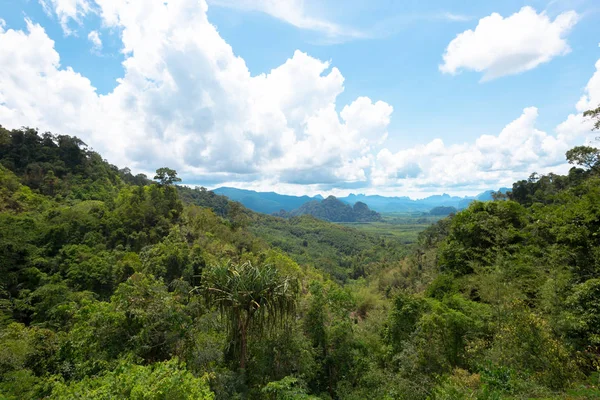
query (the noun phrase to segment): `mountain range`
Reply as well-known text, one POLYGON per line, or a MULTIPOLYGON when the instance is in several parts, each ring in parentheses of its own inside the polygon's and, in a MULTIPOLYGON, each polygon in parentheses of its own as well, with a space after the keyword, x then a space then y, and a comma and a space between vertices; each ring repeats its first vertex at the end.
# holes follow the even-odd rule
MULTIPOLYGON (((492 190, 488 190, 475 196, 458 197, 446 194, 436 195, 414 200, 406 196, 396 197, 389 197, 377 195, 351 194, 345 197, 340 197, 336 199, 351 206, 359 202, 366 204, 371 210, 381 213, 406 212, 427 212, 436 207, 454 207, 459 210, 466 208, 473 200, 486 201, 492 200, 492 190)), ((240 202, 246 207, 254 211, 269 214, 278 213, 282 211, 289 212, 298 209, 306 203, 324 200, 321 195, 311 197, 306 195, 302 196, 285 195, 272 192, 263 192, 227 187, 221 187, 213 190, 217 194, 223 195, 232 200, 240 202)), ((511 189, 501 187, 498 191, 505 193, 511 189)))

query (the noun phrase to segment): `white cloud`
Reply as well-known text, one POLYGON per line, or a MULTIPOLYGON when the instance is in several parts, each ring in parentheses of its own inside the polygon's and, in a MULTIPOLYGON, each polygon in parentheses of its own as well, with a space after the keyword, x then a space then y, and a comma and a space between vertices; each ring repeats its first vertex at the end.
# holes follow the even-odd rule
POLYGON ((557 16, 553 21, 543 12, 539 14, 531 7, 524 7, 518 12, 505 18, 496 13, 481 19, 475 29, 462 32, 453 39, 448 46, 443 56, 444 63, 438 68, 444 73, 456 74, 463 69, 472 70, 483 73, 482 81, 488 80, 507 75, 515 74, 530 70, 541 64, 549 61, 553 58, 567 53, 571 50, 564 37, 577 22, 578 16, 576 12, 572 11, 565 12, 557 16))
POLYGON ((583 112, 588 110, 597 108, 600 104, 600 58, 595 65, 596 71, 588 82, 584 90, 584 94, 580 99, 575 106, 577 113, 569 115, 566 120, 561 123, 557 128, 560 137, 568 138, 579 137, 583 135, 587 135, 587 143, 595 140, 594 135, 591 133, 594 123, 592 119, 583 117, 583 112))
POLYGON ((339 25, 330 21, 310 15, 308 11, 304 0, 288 0, 284 1, 278 0, 209 0, 210 4, 222 7, 233 8, 248 11, 256 11, 265 13, 273 17, 299 28, 320 32, 332 38, 359 38, 366 37, 366 34, 357 30, 339 25))
POLYGON ((600 104, 600 60, 598 60, 595 65, 596 70, 595 72, 588 82, 585 88, 585 93, 580 99, 576 105, 577 111, 582 112, 598 107, 600 104))
POLYGON ((460 22, 464 22, 468 21, 472 19, 472 17, 465 15, 461 14, 457 14, 449 12, 444 12, 443 15, 444 19, 445 19, 449 21, 460 22))
POLYGON ((97 53, 101 51, 103 46, 102 41, 100 38, 100 35, 98 31, 91 31, 88 35, 88 39, 92 44, 92 52, 97 53))
POLYGON ((106 27, 120 30, 126 59, 123 63, 125 73, 113 92, 99 97, 88 80, 68 68, 62 68, 53 42, 39 25, 28 23, 28 32, 10 31, 0 36, 1 40, 13 43, 3 48, 0 81, 0 119, 9 127, 28 125, 79 136, 114 163, 148 171, 163 165, 174 167, 187 178, 248 180, 269 175, 283 182, 321 183, 366 181, 371 158, 366 152, 372 146, 377 146, 386 135, 392 109, 388 104, 362 97, 336 111, 336 98, 344 90, 343 77, 338 69, 299 51, 283 64, 265 74, 251 76, 243 59, 237 56, 206 18, 207 4, 193 0, 155 1, 129 1, 97 0, 98 12, 106 27), (10 71, 25 71, 17 76, 10 71))
POLYGON ((3 125, 9 127, 18 127, 26 125, 43 129, 52 129, 82 137, 88 136, 88 128, 93 121, 86 120, 86 116, 95 114, 94 110, 97 106, 97 96, 88 79, 75 72, 70 68, 61 68, 58 54, 54 49, 54 43, 46 34, 43 28, 26 19, 27 32, 11 30, 0 30, 0 99, 0 120, 3 125))
POLYGON ((68 35, 73 33, 68 24, 71 19, 80 25, 82 23, 82 19, 86 14, 92 10, 92 2, 89 0, 39 0, 45 11, 49 15, 55 14, 59 20, 59 21, 64 32, 68 35))
MULTIPOLYGON (((252 76, 242 58, 238 57, 208 21, 206 2, 193 0, 147 1, 96 0, 94 8, 107 28, 120 32, 125 56, 124 75, 110 94, 99 95, 88 79, 62 64, 53 42, 41 26, 28 21, 26 31, 0 29, 0 122, 9 129, 25 125, 80 137, 114 164, 148 172, 162 166, 174 167, 188 182, 217 183, 290 192, 319 191, 340 194, 351 190, 412 193, 443 188, 455 191, 495 187, 523 178, 533 171, 546 172, 564 162, 564 151, 581 138, 582 132, 567 132, 566 128, 557 127, 557 136, 536 129, 537 109, 531 106, 498 134, 482 136, 472 143, 446 145, 440 138, 427 144, 397 151, 383 148, 393 109, 390 104, 361 96, 345 105, 337 104, 344 89, 344 78, 338 69, 299 50, 281 65, 264 74, 252 76)), ((588 83, 577 110, 600 100, 600 71, 588 83)))
POLYGON ((594 123, 581 115, 583 111, 600 105, 600 59, 596 64, 596 71, 586 85, 584 94, 576 105, 577 114, 572 114, 562 123, 557 126, 554 134, 550 134, 537 129, 538 109, 534 107, 525 108, 519 117, 505 126, 498 135, 482 135, 472 143, 445 145, 441 139, 436 139, 425 145, 420 145, 394 153, 386 149, 381 150, 376 157, 377 162, 370 176, 372 187, 391 187, 402 188, 403 192, 414 193, 421 189, 429 191, 437 187, 457 191, 473 188, 497 188, 501 186, 509 186, 515 181, 524 178, 533 172, 544 173, 566 173, 570 167, 565 161, 565 152, 572 147, 592 140, 591 129, 594 123))
POLYGON ((516 180, 523 179, 532 172, 545 173, 566 173, 570 167, 565 161, 565 152, 574 146, 594 140, 591 131, 594 122, 582 115, 583 111, 600 106, 600 60, 597 60, 595 72, 586 85, 583 95, 575 106, 578 113, 569 115, 567 119, 556 127, 556 133, 552 135, 537 129, 535 125, 538 117, 538 110, 534 107, 525 108, 521 116, 510 123, 497 135, 482 135, 473 143, 445 145, 441 139, 436 139, 425 145, 420 145, 394 153, 385 148, 377 154, 375 166, 370 176, 372 187, 391 188, 401 188, 403 193, 417 193, 421 190, 431 193, 433 187, 458 192, 472 188, 497 188, 501 186, 509 186, 516 180))
POLYGON ((510 123, 498 135, 482 135, 473 143, 445 145, 441 139, 436 139, 425 145, 421 145, 402 150, 394 154, 386 149, 381 150, 377 156, 377 164, 371 175, 373 186, 399 186, 407 189, 423 187, 428 188, 437 187, 444 188, 497 187, 510 184, 534 171, 540 172, 557 171, 557 167, 564 163, 564 155, 571 142, 538 130, 535 126, 539 111, 534 107, 524 108, 522 115, 510 123))

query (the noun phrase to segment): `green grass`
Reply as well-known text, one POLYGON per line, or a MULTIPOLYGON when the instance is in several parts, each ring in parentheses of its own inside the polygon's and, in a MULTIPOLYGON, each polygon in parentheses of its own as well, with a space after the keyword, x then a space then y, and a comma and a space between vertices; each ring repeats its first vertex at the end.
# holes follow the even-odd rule
POLYGON ((256 218, 249 229, 257 236, 264 240, 272 246, 280 249, 301 265, 311 265, 327 273, 340 282, 345 282, 350 276, 356 276, 357 271, 367 266, 378 269, 377 265, 386 265, 391 262, 400 261, 406 256, 407 248, 395 237, 385 237, 373 234, 361 229, 354 229, 344 225, 324 221, 308 215, 286 219, 256 213, 256 218))
POLYGON ((398 239, 403 243, 408 244, 416 242, 419 233, 442 218, 444 218, 439 216, 430 216, 419 213, 393 213, 393 214, 383 214, 383 221, 377 222, 351 223, 341 223, 342 225, 351 227, 376 235, 384 237, 392 237, 398 239))

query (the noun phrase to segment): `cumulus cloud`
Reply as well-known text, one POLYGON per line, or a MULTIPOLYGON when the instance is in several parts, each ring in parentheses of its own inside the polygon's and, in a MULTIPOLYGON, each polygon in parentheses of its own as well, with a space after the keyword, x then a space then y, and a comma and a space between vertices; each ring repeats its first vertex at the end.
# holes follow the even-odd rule
POLYGON ((75 135, 89 137, 89 126, 94 121, 87 121, 86 116, 95 117, 98 98, 88 79, 75 72, 70 68, 61 68, 59 55, 54 49, 54 43, 46 34, 42 27, 26 19, 27 32, 0 29, 0 111, 0 123, 8 127, 37 126, 75 135))
POLYGON ((98 95, 88 80, 69 68, 63 68, 53 43, 41 26, 28 22, 27 32, 9 30, 1 36, 3 61, 0 78, 0 119, 9 127, 28 125, 79 136, 115 163, 147 171, 162 165, 174 166, 185 178, 246 180, 270 174, 283 182, 309 182, 316 183, 365 181, 372 157, 367 152, 386 137, 392 109, 388 104, 361 96, 337 112, 336 98, 344 90, 342 73, 327 63, 297 50, 284 64, 264 74, 252 77, 245 63, 220 36, 207 18, 205 1, 183 0, 164 2, 97 0, 95 7, 105 26, 120 31, 126 58, 123 64, 125 72, 115 89, 107 95, 98 95), (10 71, 23 71, 17 76, 10 71))
POLYGON ((593 121, 583 117, 583 111, 600 106, 600 59, 595 64, 596 70, 585 87, 584 93, 575 106, 577 113, 569 115, 567 119, 556 127, 553 135, 536 128, 538 109, 534 107, 525 108, 519 117, 505 126, 498 135, 482 135, 472 143, 446 145, 441 139, 436 139, 425 145, 420 145, 393 153, 387 149, 380 150, 371 173, 371 183, 373 187, 388 188, 401 188, 405 192, 414 193, 420 190, 430 191, 434 188, 458 190, 473 188, 495 188, 508 185, 517 180, 522 179, 533 172, 544 173, 566 173, 570 167, 565 161, 565 153, 568 149, 586 142, 597 145, 592 131, 593 121))
POLYGON ((584 89, 584 93, 575 106, 577 112, 568 116, 566 120, 557 126, 558 137, 569 138, 578 137, 587 133, 587 142, 591 142, 596 139, 590 133, 594 125, 593 119, 583 117, 583 112, 600 106, 600 60, 598 60, 595 65, 596 70, 584 89))
POLYGON ((598 60, 595 65, 596 70, 595 72, 588 82, 585 88, 585 92, 576 105, 577 111, 582 112, 598 107, 600 104, 600 60, 598 60))
MULTIPOLYGON (((393 109, 390 104, 361 96, 346 104, 339 104, 339 95, 344 91, 344 76, 335 66, 300 51, 295 52, 279 66, 263 74, 252 76, 245 63, 222 38, 207 17, 207 3, 195 0, 149 1, 97 0, 88 8, 99 15, 104 26, 119 33, 122 41, 124 74, 113 91, 100 96, 88 79, 62 63, 53 41, 41 26, 28 20, 25 31, 0 28, 0 123, 10 129, 25 125, 79 137, 112 162, 120 166, 130 166, 135 172, 148 172, 163 166, 174 167, 187 182, 202 182, 297 193, 324 190, 336 194, 362 187, 366 191, 411 192, 441 188, 487 188, 507 184, 534 171, 545 172, 564 162, 564 152, 585 133, 585 129, 575 130, 565 124, 558 127, 555 136, 537 129, 538 109, 530 107, 500 132, 482 136, 473 143, 447 144, 438 138, 427 144, 397 151, 384 148, 393 109)), ((577 106, 578 112, 600 101, 600 74, 597 70, 577 106)), ((75 11, 65 23, 83 16, 75 11)), ((582 121, 580 113, 570 118, 582 121)))
POLYGON ((534 127, 538 117, 538 110, 534 107, 527 107, 519 117, 510 123, 498 135, 482 135, 473 143, 446 145, 440 138, 425 144, 402 150, 394 154, 385 148, 378 153, 376 166, 372 173, 373 186, 401 186, 407 188, 430 187, 457 188, 480 187, 495 187, 501 185, 507 185, 535 171, 546 172, 564 163, 564 154, 571 144, 568 140, 548 134, 534 127))
POLYGON ((100 35, 98 31, 91 31, 88 35, 88 39, 92 44, 92 52, 95 53, 99 53, 102 49, 103 45, 102 44, 102 40, 100 39, 100 35))
POLYGON ((71 20, 75 22, 79 25, 82 23, 82 18, 92 10, 92 4, 90 0, 38 0, 48 15, 56 15, 64 32, 68 35, 73 33, 73 30, 69 27, 69 23, 71 20))
POLYGON ((573 11, 564 12, 552 20, 543 12, 538 14, 532 7, 524 7, 518 12, 505 18, 496 13, 480 19, 475 30, 468 30, 461 33, 449 43, 443 56, 443 63, 439 68, 444 73, 455 74, 464 69, 483 73, 482 81, 489 80, 503 76, 520 73, 534 68, 541 64, 549 61, 553 58, 570 52, 570 48, 564 37, 577 22, 579 16, 573 11))

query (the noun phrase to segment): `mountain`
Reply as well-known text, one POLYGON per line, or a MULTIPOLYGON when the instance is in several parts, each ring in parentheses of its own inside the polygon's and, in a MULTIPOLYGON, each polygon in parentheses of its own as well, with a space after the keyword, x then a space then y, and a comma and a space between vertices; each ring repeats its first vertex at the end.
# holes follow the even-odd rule
POLYGON ((339 199, 339 200, 348 204, 354 204, 357 202, 361 202, 367 204, 372 209, 379 212, 415 211, 427 211, 432 207, 423 207, 416 209, 414 205, 415 201, 406 196, 400 197, 387 197, 378 195, 350 194, 349 196, 339 199))
POLYGON ((333 222, 369 222, 381 220, 381 215, 374 211, 370 210, 366 204, 361 202, 357 202, 352 206, 339 200, 332 195, 321 201, 313 200, 305 203, 297 209, 289 212, 282 210, 274 215, 285 217, 291 217, 303 215, 311 215, 317 218, 333 222))
POLYGON ((429 212, 430 215, 439 216, 446 216, 457 212, 457 208, 450 206, 439 206, 435 207, 431 210, 429 212))
POLYGON ((240 202, 246 207, 254 211, 269 214, 275 213, 281 210, 291 211, 298 208, 309 201, 323 199, 320 195, 314 197, 304 196, 298 196, 284 195, 273 192, 259 192, 227 187, 221 187, 212 191, 215 193, 226 196, 231 200, 240 202))
MULTIPOLYGON (((491 195, 495 192, 491 190, 488 190, 476 196, 476 200, 483 201, 489 201, 493 200, 493 196, 491 195)), ((510 188, 503 187, 496 191, 505 194, 513 189, 510 188)))
MULTIPOLYGON (((466 208, 473 200, 486 201, 492 200, 492 190, 488 190, 475 196, 458 197, 446 194, 430 196, 422 199, 414 200, 406 196, 392 197, 377 195, 352 194, 335 199, 350 206, 359 203, 363 203, 371 210, 381 213, 404 212, 428 212, 436 207, 453 207, 459 210, 466 208)), ((282 210, 289 213, 310 202, 318 202, 324 198, 319 195, 313 197, 284 195, 272 192, 261 192, 225 187, 212 190, 218 194, 226 196, 232 200, 238 201, 251 210, 269 214, 278 213, 282 210)), ((505 193, 511 189, 500 187, 499 192, 505 193)), ((314 205, 306 207, 314 208, 314 205)))

